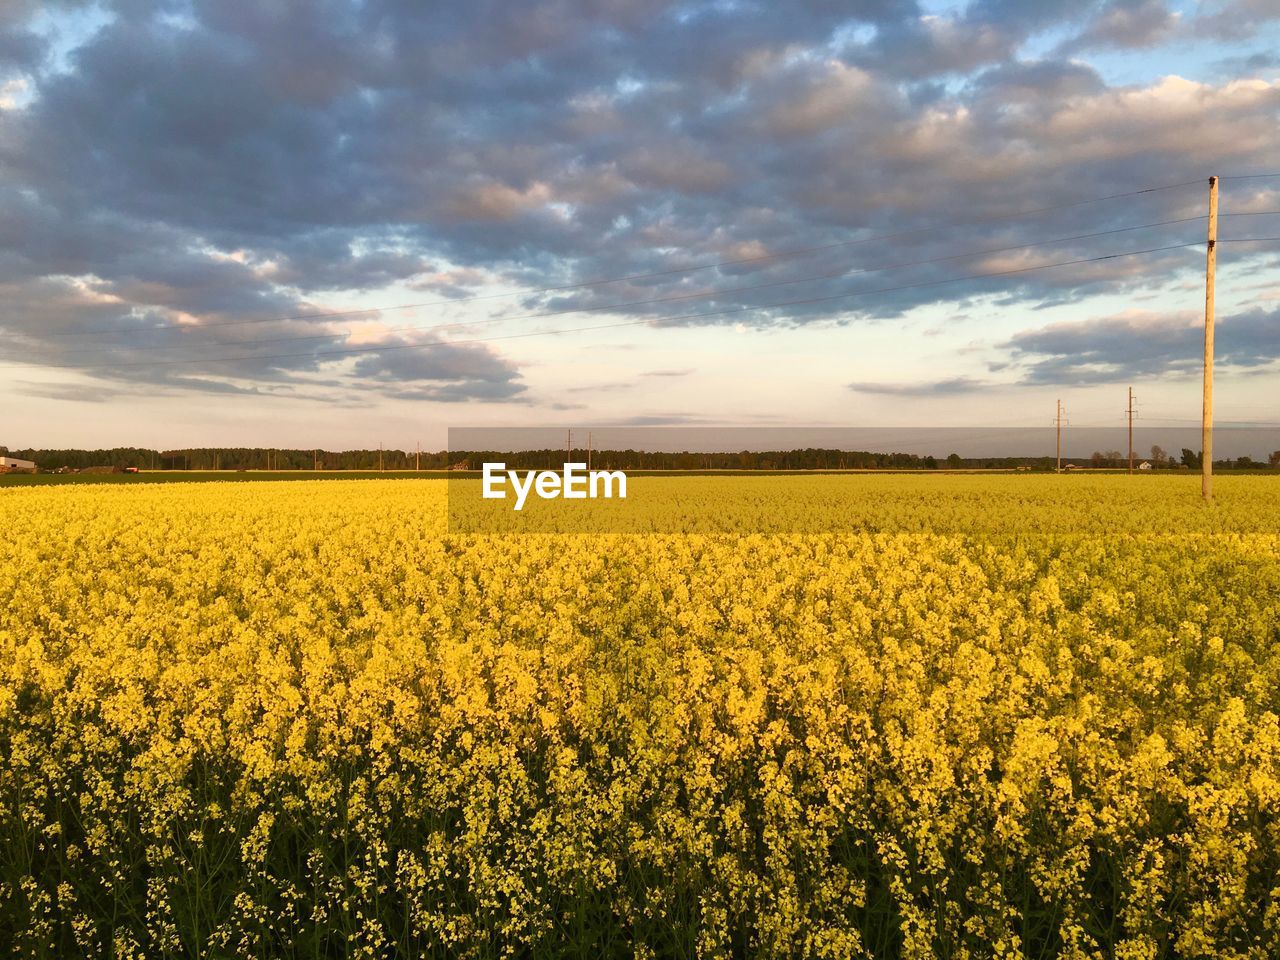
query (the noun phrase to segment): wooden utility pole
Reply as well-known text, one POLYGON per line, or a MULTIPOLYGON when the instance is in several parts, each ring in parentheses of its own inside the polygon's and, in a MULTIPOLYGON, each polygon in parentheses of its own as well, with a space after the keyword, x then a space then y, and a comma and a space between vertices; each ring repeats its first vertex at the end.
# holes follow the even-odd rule
POLYGON ((379 449, 378 471, 383 472, 384 467, 383 450, 383 446, 380 442, 379 449))
POLYGON ((1134 468, 1133 427, 1134 405, 1134 393, 1131 385, 1128 390, 1128 405, 1126 410, 1128 421, 1128 473, 1132 475, 1134 468))
POLYGON ((1059 398, 1057 402, 1057 413, 1055 418, 1056 430, 1056 472, 1060 474, 1062 469, 1061 460, 1061 431, 1063 422, 1062 417, 1062 402, 1059 398))
POLYGON ((1202 496, 1205 501, 1212 501, 1212 470, 1213 386, 1215 286, 1218 201, 1219 178, 1212 175, 1209 179, 1209 205, 1207 235, 1206 268, 1203 395, 1202 430, 1202 496))
POLYGON ((567 430, 566 453, 566 463, 571 460, 572 454, 572 430, 571 428, 567 430))
POLYGON ((592 453, 592 434, 589 430, 588 436, 587 455, 587 470, 591 471, 592 453))
POLYGON ((420 446, 420 442, 416 443, 415 460, 415 471, 420 472, 420 457, 421 453, 420 446))

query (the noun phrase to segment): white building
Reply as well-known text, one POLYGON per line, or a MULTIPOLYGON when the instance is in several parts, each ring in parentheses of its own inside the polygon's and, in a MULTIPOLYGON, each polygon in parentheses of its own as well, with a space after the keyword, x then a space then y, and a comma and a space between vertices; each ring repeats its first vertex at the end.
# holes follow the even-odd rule
POLYGON ((25 460, 4 456, 0 456, 0 470, 22 469, 29 470, 35 470, 36 464, 32 461, 25 460))

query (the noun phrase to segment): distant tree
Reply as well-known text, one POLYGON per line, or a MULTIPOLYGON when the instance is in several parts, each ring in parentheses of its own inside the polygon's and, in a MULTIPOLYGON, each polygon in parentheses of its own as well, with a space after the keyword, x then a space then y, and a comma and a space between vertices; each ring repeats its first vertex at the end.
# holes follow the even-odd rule
POLYGON ((1237 459, 1236 467, 1247 469, 1257 466, 1250 456, 1244 455, 1237 459))
POLYGON ((1201 455, 1187 448, 1183 448, 1181 454, 1181 462, 1187 467, 1191 469, 1197 469, 1201 467, 1201 455))
POLYGON ((1169 460, 1169 455, 1163 448, 1158 445, 1153 445, 1150 452, 1153 465, 1163 466, 1167 464, 1169 460))
POLYGON ((1271 453, 1268 458, 1268 465, 1274 468, 1280 467, 1280 449, 1271 453))
POLYGON ((956 469, 962 466, 962 459, 959 454, 953 453, 948 456, 946 461, 948 466, 953 469, 956 469))

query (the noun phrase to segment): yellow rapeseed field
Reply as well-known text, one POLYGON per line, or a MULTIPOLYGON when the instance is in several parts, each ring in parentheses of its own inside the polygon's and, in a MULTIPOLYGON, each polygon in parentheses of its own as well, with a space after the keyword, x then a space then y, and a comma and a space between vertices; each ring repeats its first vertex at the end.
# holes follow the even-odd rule
POLYGON ((1221 477, 1214 507, 1197 502, 1193 477, 849 477, 648 479, 675 503, 730 503, 718 494, 749 489, 760 516, 819 518, 808 532, 611 535, 449 533, 444 481, 326 481, 62 487, 0 490, 0 949, 20 957, 932 957, 1277 958, 1280 943, 1280 481, 1221 477))

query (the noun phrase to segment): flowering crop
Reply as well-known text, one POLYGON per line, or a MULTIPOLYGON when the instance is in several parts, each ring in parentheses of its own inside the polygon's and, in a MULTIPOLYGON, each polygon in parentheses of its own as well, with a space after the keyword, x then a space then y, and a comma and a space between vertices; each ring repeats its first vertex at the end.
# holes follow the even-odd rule
MULTIPOLYGON (((1217 506, 1198 504, 1188 478, 764 478, 781 505, 822 487, 857 496, 812 499, 836 532, 762 535, 463 535, 446 531, 445 481, 366 481, 49 488, 0 491, 0 941, 21 957, 668 956, 1276 958, 1280 948, 1280 488, 1270 478, 1219 478, 1217 506), (1017 503, 1016 523, 983 534, 982 486, 1017 503), (1042 517, 1093 510, 1088 530, 1043 529, 1042 517), (944 529, 910 529, 923 509, 949 519, 944 529)), ((690 498, 705 494, 708 479, 670 478, 690 498)))

